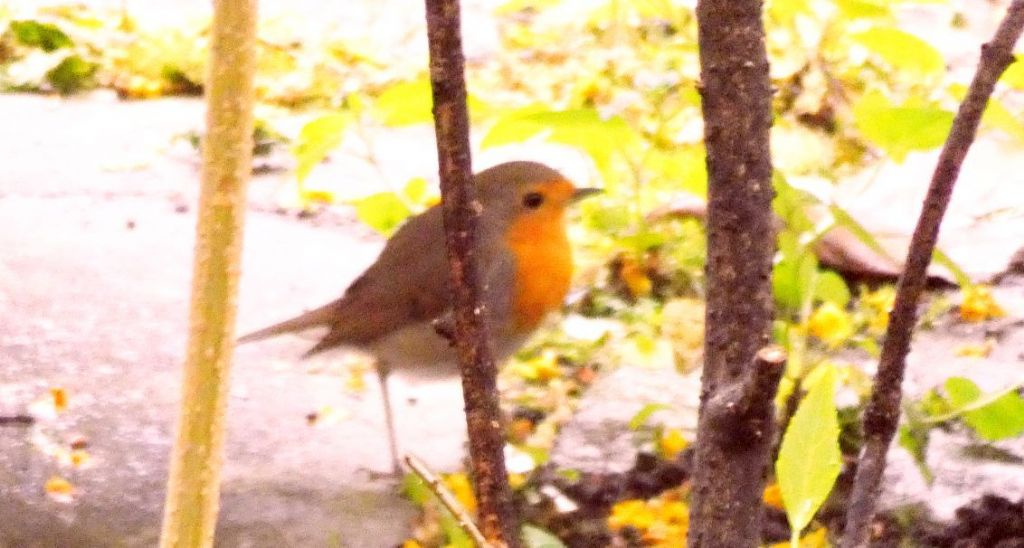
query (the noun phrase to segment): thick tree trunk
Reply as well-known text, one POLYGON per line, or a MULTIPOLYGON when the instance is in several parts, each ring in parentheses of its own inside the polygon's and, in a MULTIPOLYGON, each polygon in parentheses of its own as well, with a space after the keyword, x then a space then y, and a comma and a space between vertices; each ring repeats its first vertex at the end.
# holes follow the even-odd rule
POLYGON ((769 139, 771 120, 771 91, 760 0, 701 0, 697 6, 701 67, 701 89, 709 181, 706 341, 700 416, 694 462, 693 495, 688 543, 691 548, 756 546, 760 544, 761 500, 775 428, 773 399, 785 360, 780 349, 763 349, 769 342, 774 305, 770 282, 775 245, 771 205, 773 195, 769 139))
POLYGON ((519 546, 518 526, 512 502, 504 460, 504 435, 502 430, 496 378, 497 370, 488 342, 489 335, 480 301, 477 267, 474 252, 479 205, 472 180, 468 111, 460 28, 459 0, 426 0, 431 80, 445 231, 454 293, 455 323, 454 342, 459 356, 466 412, 472 472, 478 500, 478 517, 480 528, 487 540, 496 546, 519 546))
POLYGON ((219 502, 219 473, 223 455, 224 423, 230 368, 233 351, 237 293, 246 186, 251 169, 255 59, 256 0, 219 0, 214 3, 210 66, 206 85, 207 105, 207 130, 203 145, 203 174, 199 207, 188 346, 185 366, 183 396, 177 436, 172 455, 161 541, 161 547, 212 547, 219 502))

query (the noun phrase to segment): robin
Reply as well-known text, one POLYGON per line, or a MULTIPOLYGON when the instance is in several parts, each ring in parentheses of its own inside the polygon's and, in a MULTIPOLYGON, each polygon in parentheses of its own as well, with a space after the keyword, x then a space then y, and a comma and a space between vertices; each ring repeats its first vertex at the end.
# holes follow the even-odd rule
MULTIPOLYGON (((440 205, 436 205, 408 220, 388 241, 376 261, 348 287, 340 298, 296 317, 243 336, 240 343, 316 328, 327 328, 326 334, 302 356, 307 357, 338 347, 358 348, 375 356, 384 401, 391 454, 397 471, 397 448, 387 387, 388 374, 397 369, 416 368, 434 373, 454 373, 457 369, 457 356, 448 341, 440 335, 453 322, 449 273, 440 205)), ((549 313, 560 308, 569 289, 573 267, 572 254, 566 230, 566 208, 576 201, 600 191, 592 188, 577 188, 558 172, 540 163, 522 161, 500 164, 475 175, 477 196, 481 206, 476 249, 483 305, 486 309, 494 359, 500 364, 524 343, 549 313)))

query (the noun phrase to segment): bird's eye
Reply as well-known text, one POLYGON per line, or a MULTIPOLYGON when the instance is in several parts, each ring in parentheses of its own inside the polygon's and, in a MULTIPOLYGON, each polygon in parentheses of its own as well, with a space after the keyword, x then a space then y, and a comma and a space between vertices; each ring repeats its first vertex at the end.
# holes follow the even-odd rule
POLYGON ((532 209, 536 209, 543 203, 544 199, 543 195, 537 192, 532 192, 525 195, 523 199, 523 205, 528 208, 532 209))

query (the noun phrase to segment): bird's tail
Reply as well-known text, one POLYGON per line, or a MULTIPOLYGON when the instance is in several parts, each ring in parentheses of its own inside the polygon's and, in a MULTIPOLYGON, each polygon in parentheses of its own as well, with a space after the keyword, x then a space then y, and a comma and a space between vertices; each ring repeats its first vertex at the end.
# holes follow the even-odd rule
POLYGON ((339 305, 338 301, 304 313, 298 316, 256 331, 244 335, 237 340, 238 344, 256 341, 283 334, 297 332, 316 327, 329 325, 336 314, 336 310, 339 305))

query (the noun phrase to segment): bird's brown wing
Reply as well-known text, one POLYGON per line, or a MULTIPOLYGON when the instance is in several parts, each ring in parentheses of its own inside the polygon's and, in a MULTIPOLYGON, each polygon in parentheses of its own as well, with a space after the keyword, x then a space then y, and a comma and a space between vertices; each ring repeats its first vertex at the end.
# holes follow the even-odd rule
POLYGON ((376 261, 350 285, 343 296, 332 302, 285 321, 243 336, 238 342, 247 342, 326 325, 330 330, 316 345, 307 352, 307 356, 341 345, 357 345, 364 344, 408 324, 432 319, 442 314, 449 306, 449 286, 444 245, 438 245, 444 241, 440 208, 434 207, 406 222, 390 239, 376 261))

